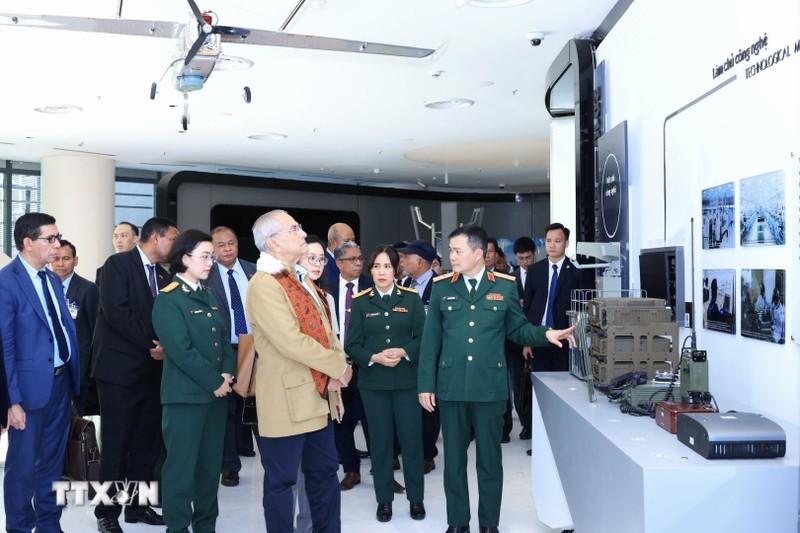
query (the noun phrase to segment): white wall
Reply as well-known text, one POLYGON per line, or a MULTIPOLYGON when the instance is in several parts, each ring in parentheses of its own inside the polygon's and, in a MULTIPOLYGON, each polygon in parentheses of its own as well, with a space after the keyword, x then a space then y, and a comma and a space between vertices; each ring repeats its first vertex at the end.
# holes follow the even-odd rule
MULTIPOLYGON (((691 220, 694 216, 696 304, 702 306, 702 269, 736 269, 737 335, 731 335, 698 329, 698 347, 709 352, 711 393, 737 399, 754 410, 799 424, 800 343, 800 281, 798 195, 798 170, 800 166, 800 51, 795 54, 795 45, 800 39, 800 6, 784 0, 720 0, 688 1, 636 0, 597 51, 597 62, 605 60, 608 108, 608 129, 627 119, 631 223, 631 258, 642 248, 682 244, 686 249, 687 295, 690 291, 691 220), (741 179, 782 169, 786 182, 787 245, 754 248, 737 245, 729 250, 701 250, 701 190, 734 181, 737 198, 736 229, 738 233, 739 184, 741 179), (741 337, 739 278, 742 269, 786 269, 786 345, 778 345, 741 337), (712 69, 767 34, 767 49, 714 78, 712 69), (789 55, 765 70, 748 78, 746 70, 789 44, 789 55), (665 119, 735 75, 737 79, 664 123, 665 119)), ((631 281, 638 286, 638 261, 632 260, 631 281)), ((733 406, 719 405, 725 411, 733 406)))

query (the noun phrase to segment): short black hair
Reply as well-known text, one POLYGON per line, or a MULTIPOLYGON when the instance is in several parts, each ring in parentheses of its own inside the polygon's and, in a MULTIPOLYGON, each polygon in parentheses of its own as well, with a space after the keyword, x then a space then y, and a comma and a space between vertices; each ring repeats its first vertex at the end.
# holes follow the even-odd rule
POLYGON ((168 258, 170 269, 172 273, 182 273, 188 269, 183 263, 183 257, 191 253, 200 243, 205 242, 213 243, 212 236, 198 229, 189 229, 179 235, 174 244, 168 258))
POLYGON ((382 244, 378 246, 371 252, 366 264, 367 270, 371 270, 378 256, 382 253, 386 253, 389 258, 395 274, 399 267, 399 255, 394 245, 382 244))
POLYGON ((73 258, 77 257, 77 253, 76 248, 73 243, 65 239, 61 239, 60 241, 61 247, 68 246, 71 250, 73 254, 73 258))
POLYGON ((482 227, 475 225, 467 225, 456 229, 450 233, 448 240, 458 236, 464 236, 467 238, 468 246, 473 250, 482 249, 485 258, 487 251, 487 243, 489 239, 488 235, 482 227))
POLYGON ((316 235, 312 234, 308 234, 305 239, 306 244, 319 244, 323 249, 324 251, 326 248, 326 243, 320 238, 316 235))
POLYGON ((120 225, 125 224, 129 226, 134 234, 139 237, 139 230, 138 226, 130 222, 126 221, 121 221, 116 225, 120 225))
POLYGON ((175 227, 177 230, 177 224, 170 219, 165 217, 153 217, 148 219, 142 227, 140 239, 143 242, 147 242, 154 233, 158 234, 161 238, 165 236, 170 227, 175 227))
POLYGON ((513 247, 514 254, 530 252, 536 253, 537 249, 534 241, 529 237, 520 237, 515 240, 513 247))
POLYGON ((545 228, 545 234, 550 231, 559 230, 563 231, 566 240, 569 240, 570 234, 570 230, 560 223, 552 223, 545 228))
POLYGON ((493 244, 495 249, 495 251, 499 250, 499 246, 497 241, 495 238, 491 237, 490 236, 487 240, 486 245, 487 243, 487 252, 488 250, 488 244, 493 244))
POLYGON ((41 227, 47 225, 51 225, 55 224, 56 220, 53 216, 45 213, 35 212, 22 214, 14 224, 14 239, 15 245, 18 251, 23 251, 24 247, 24 239, 29 237, 32 241, 41 236, 41 227))

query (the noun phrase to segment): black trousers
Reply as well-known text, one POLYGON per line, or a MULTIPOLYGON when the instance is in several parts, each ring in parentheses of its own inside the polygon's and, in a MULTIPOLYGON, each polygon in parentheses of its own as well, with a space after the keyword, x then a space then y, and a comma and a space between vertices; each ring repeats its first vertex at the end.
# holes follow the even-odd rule
MULTIPOLYGON (((100 481, 153 481, 155 467, 162 449, 160 390, 155 380, 133 386, 125 386, 96 380, 101 407, 101 454, 100 481)), ((122 507, 118 505, 100 505, 95 508, 96 518, 119 517, 122 507)), ((108 492, 112 499, 117 490, 113 485, 108 492)), ((136 505, 128 505, 129 512, 137 512, 136 505)))

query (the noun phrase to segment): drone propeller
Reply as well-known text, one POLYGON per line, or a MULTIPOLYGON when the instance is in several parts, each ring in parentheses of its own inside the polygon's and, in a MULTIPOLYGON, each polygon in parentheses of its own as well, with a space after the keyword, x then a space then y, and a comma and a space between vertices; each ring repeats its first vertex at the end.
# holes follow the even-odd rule
POLYGON ((243 38, 248 36, 252 30, 229 26, 213 25, 206 19, 194 0, 187 0, 190 6, 199 26, 198 36, 186 56, 183 64, 188 66, 210 34, 221 34, 239 36, 243 38))

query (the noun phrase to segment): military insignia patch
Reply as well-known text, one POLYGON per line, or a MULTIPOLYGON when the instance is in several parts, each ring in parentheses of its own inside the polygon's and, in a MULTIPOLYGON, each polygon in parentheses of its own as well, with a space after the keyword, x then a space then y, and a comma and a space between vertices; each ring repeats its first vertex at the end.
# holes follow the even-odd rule
POLYGON ((180 285, 180 283, 174 281, 168 285, 160 290, 160 292, 167 293, 169 293, 180 285))
POLYGON ((503 301, 505 297, 501 294, 497 293, 488 293, 486 297, 487 300, 499 301, 503 301))
POLYGON ((396 307, 392 309, 392 311, 402 313, 407 313, 409 312, 408 309, 401 307, 396 307))

